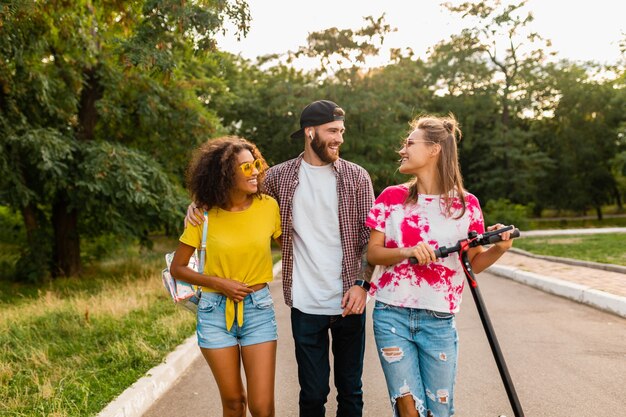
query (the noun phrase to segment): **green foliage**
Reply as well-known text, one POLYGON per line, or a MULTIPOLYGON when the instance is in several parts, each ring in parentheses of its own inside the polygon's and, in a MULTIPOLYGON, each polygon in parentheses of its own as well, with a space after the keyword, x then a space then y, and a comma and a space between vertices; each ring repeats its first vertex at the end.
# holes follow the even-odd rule
POLYGON ((0 230, 2 230, 2 234, 0 234, 0 242, 9 244, 19 242, 24 240, 24 232, 22 220, 19 215, 6 206, 0 206, 0 230))
POLYGON ((179 64, 173 57, 178 51, 187 50, 202 54, 215 49, 215 34, 222 31, 226 20, 234 23, 238 36, 246 34, 249 29, 250 14, 247 3, 243 0, 225 1, 199 0, 191 2, 183 2, 176 0, 147 0, 138 2, 134 13, 126 15, 121 9, 118 16, 132 20, 136 19, 134 33, 122 41, 123 55, 134 66, 144 69, 171 72, 179 64))
POLYGON ((0 203, 23 215, 25 239, 19 249, 22 261, 17 271, 23 278, 42 277, 59 263, 57 245, 81 251, 77 239, 97 240, 100 235, 144 240, 149 230, 176 230, 186 197, 180 185, 191 151, 206 139, 225 134, 237 134, 256 142, 271 166, 300 154, 303 142, 288 137, 298 126, 298 116, 303 106, 316 99, 332 99, 346 110, 346 133, 341 155, 367 168, 378 193, 386 186, 408 180, 397 172, 397 150, 408 129, 408 122, 420 114, 456 114, 463 132, 459 155, 466 186, 487 206, 491 202, 499 209, 502 199, 533 208, 536 216, 544 209, 587 211, 612 202, 623 209, 626 182, 623 110, 626 97, 624 61, 608 68, 590 64, 547 63, 550 44, 533 31, 525 0, 517 3, 490 1, 444 6, 467 23, 467 28, 432 47, 426 60, 417 59, 411 51, 393 51, 390 65, 366 70, 363 63, 380 52, 383 39, 394 30, 383 18, 366 17, 362 28, 331 28, 312 33, 298 50, 250 61, 215 49, 214 36, 229 20, 241 36, 247 32, 250 16, 245 1, 203 1, 147 0, 97 4, 87 0, 42 2, 30 1, 4 3, 0 15, 0 203), (300 57, 318 58, 321 67, 310 71, 296 70, 291 64, 300 57), (58 233, 68 224, 76 228, 74 246, 64 244, 58 233), (46 242, 35 257, 34 242, 46 242), (500 44, 497 34, 503 34, 507 44, 500 44))
POLYGON ((570 258, 589 261, 626 266, 626 252, 618 249, 626 247, 626 234, 622 233, 614 233, 611 234, 575 235, 540 237, 524 237, 515 241, 514 246, 521 249, 529 251, 536 254, 570 258))
POLYGON ((537 139, 524 116, 533 109, 533 91, 550 44, 528 28, 533 19, 531 14, 524 9, 527 2, 509 3, 487 0, 475 3, 467 2, 454 6, 448 3, 443 6, 468 21, 468 27, 446 41, 442 41, 433 48, 429 65, 431 82, 443 96, 443 101, 450 110, 455 106, 462 121, 470 116, 472 120, 469 136, 465 130, 465 138, 462 150, 461 160, 465 176, 473 191, 484 200, 507 198, 514 202, 523 203, 533 198, 545 175, 545 171, 551 164, 550 160, 536 143, 537 139), (459 102, 469 102, 470 106, 461 107, 459 102), (482 125, 475 129, 476 121, 482 125), (472 98, 462 98, 468 94, 472 98))
POLYGON ((342 81, 346 82, 359 72, 359 65, 365 64, 367 56, 377 56, 386 35, 397 30, 386 23, 383 14, 377 18, 371 16, 363 17, 367 25, 357 30, 347 29, 329 28, 322 31, 310 33, 307 38, 307 45, 301 47, 295 52, 288 52, 288 63, 302 56, 320 59, 320 68, 314 72, 317 76, 325 75, 330 76, 342 81))
POLYGON ((15 264, 19 258, 20 244, 25 243, 25 235, 21 217, 6 206, 0 206, 0 229, 2 232, 0 235, 0 280, 13 276, 15 272, 15 264))
MULTIPOLYGON (((615 143, 616 149, 614 157, 610 159, 611 172, 615 180, 616 187, 614 194, 620 212, 624 212, 624 198, 626 198, 626 119, 618 117, 615 124, 615 143)), ((626 47, 626 34, 622 42, 623 65, 621 67, 621 75, 617 78, 613 84, 613 92, 612 99, 610 104, 613 109, 617 109, 626 107, 626 54, 624 50, 626 47)), ((615 70, 619 73, 620 67, 615 70)))
POLYGON ((515 204, 507 199, 489 200, 483 210, 484 217, 486 226, 498 223, 506 225, 513 225, 522 230, 527 230, 529 223, 529 215, 533 208, 519 204, 515 204))
POLYGON ((118 235, 111 233, 107 234, 104 234, 83 240, 81 246, 81 257, 88 265, 92 265, 103 259, 112 257, 115 253, 119 252, 120 248, 132 245, 134 239, 125 239, 118 235))
POLYGON ((83 233, 88 236, 96 236, 105 232, 133 236, 145 236, 157 223, 174 228, 180 221, 180 215, 186 206, 183 192, 173 184, 157 163, 142 153, 122 146, 104 142, 89 142, 84 148, 80 159, 85 162, 78 167, 79 174, 75 184, 76 188, 74 203, 86 217, 83 233))
POLYGON ((201 71, 201 65, 214 51, 214 35, 223 29, 224 21, 233 21, 238 33, 246 34, 250 18, 247 3, 241 0, 184 2, 169 0, 147 0, 132 2, 107 2, 95 5, 87 0, 72 2, 27 0, 0 7, 0 203, 23 213, 28 247, 23 249, 21 272, 33 264, 32 259, 37 253, 39 266, 25 276, 42 276, 47 268, 65 274, 79 274, 80 235, 111 233, 146 237, 148 230, 171 229, 184 197, 180 185, 190 151, 221 128, 217 114, 198 100, 198 90, 210 95, 219 90, 224 82, 201 71))
POLYGON ((554 117, 540 121, 536 126, 542 139, 539 143, 543 150, 554 162, 549 168, 538 197, 547 202, 553 207, 562 209, 567 208, 583 212, 590 208, 600 209, 602 205, 615 200, 616 182, 612 171, 611 160, 619 154, 618 129, 624 119, 623 110, 625 101, 619 99, 619 94, 623 95, 613 82, 604 82, 592 81, 590 72, 594 69, 564 62, 556 66, 548 68, 553 82, 553 88, 561 97, 553 106, 554 117))
POLYGON ((536 140, 533 133, 526 128, 520 127, 505 129, 500 123, 496 122, 494 131, 483 132, 479 138, 472 138, 471 150, 462 159, 463 166, 467 168, 467 181, 472 190, 486 200, 496 199, 504 197, 519 203, 525 203, 534 199, 546 176, 546 170, 554 166, 554 162, 548 158, 536 144, 536 140))
POLYGON ((39 203, 48 199, 59 189, 64 189, 68 187, 67 180, 69 176, 75 145, 71 138, 54 129, 48 128, 35 128, 17 132, 12 132, 0 140, 0 148, 4 160, 2 164, 3 171, 0 177, 0 203, 17 208, 26 206, 32 203, 39 203))
POLYGON ((207 66, 216 77, 226 80, 229 94, 217 97, 210 104, 214 105, 223 119, 223 123, 228 133, 242 136, 254 142, 271 165, 275 164, 296 156, 302 151, 302 142, 291 140, 288 135, 299 128, 299 113, 309 102, 322 98, 312 76, 280 64, 265 70, 244 59, 226 54, 218 54, 207 66))

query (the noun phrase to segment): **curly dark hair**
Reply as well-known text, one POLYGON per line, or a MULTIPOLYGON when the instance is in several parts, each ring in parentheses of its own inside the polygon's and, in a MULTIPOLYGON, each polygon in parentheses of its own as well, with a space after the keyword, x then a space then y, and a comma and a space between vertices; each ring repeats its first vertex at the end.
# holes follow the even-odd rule
POLYGON ((200 146, 194 153, 186 173, 186 181, 191 197, 198 207, 203 207, 208 210, 215 206, 226 207, 230 191, 234 185, 235 172, 238 168, 237 155, 244 150, 250 151, 255 159, 263 160, 263 170, 259 173, 257 180, 259 185, 255 196, 261 198, 263 178, 267 164, 257 147, 246 139, 234 136, 227 136, 209 140, 200 146))

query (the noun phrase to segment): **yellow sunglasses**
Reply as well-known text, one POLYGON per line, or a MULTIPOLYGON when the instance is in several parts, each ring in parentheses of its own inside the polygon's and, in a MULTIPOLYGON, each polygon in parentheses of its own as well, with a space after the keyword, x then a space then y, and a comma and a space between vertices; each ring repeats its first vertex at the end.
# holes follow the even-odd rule
POLYGON ((261 159, 257 159, 252 162, 247 162, 240 165, 240 167, 244 175, 248 177, 252 175, 253 173, 253 169, 256 169, 259 173, 263 171, 263 162, 261 159))

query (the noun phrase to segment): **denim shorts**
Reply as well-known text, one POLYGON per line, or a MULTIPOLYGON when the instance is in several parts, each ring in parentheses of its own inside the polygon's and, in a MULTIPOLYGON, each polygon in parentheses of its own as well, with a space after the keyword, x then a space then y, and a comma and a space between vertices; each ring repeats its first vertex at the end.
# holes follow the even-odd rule
POLYGON ((196 328, 198 344, 201 348, 215 349, 229 347, 237 345, 246 346, 277 340, 277 326, 275 317, 274 306, 269 287, 265 286, 264 288, 252 293, 244 298, 244 324, 239 328, 236 318, 229 332, 226 328, 225 308, 226 304, 226 297, 218 293, 203 292, 198 307, 196 328))
POLYGON ((398 398, 408 395, 412 396, 420 416, 425 417, 429 409, 436 417, 446 417, 454 414, 453 398, 457 365, 458 341, 454 314, 436 312, 428 310, 399 307, 376 301, 373 313, 373 325, 378 354, 384 373, 394 415, 398 416, 396 402, 398 398))

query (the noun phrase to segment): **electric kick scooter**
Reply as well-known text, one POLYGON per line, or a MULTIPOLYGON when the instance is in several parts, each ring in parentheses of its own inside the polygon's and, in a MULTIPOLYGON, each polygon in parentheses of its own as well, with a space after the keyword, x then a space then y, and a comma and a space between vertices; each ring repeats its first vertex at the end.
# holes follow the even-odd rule
MULTIPOLYGON (((471 292, 473 297, 484 329, 501 377, 510 403, 514 413, 515 417, 525 417, 510 376, 495 333, 486 309, 476 280, 467 255, 468 249, 473 247, 487 245, 501 241, 500 233, 512 230, 510 237, 515 238, 520 236, 520 232, 512 226, 506 226, 506 227, 496 230, 479 234, 474 231, 469 232, 467 239, 460 240, 453 246, 448 248, 444 246, 434 251, 437 258, 444 258, 453 253, 459 252, 464 272, 470 285, 471 292)), ((415 264, 419 261, 414 257, 410 257, 410 263, 415 264)))

